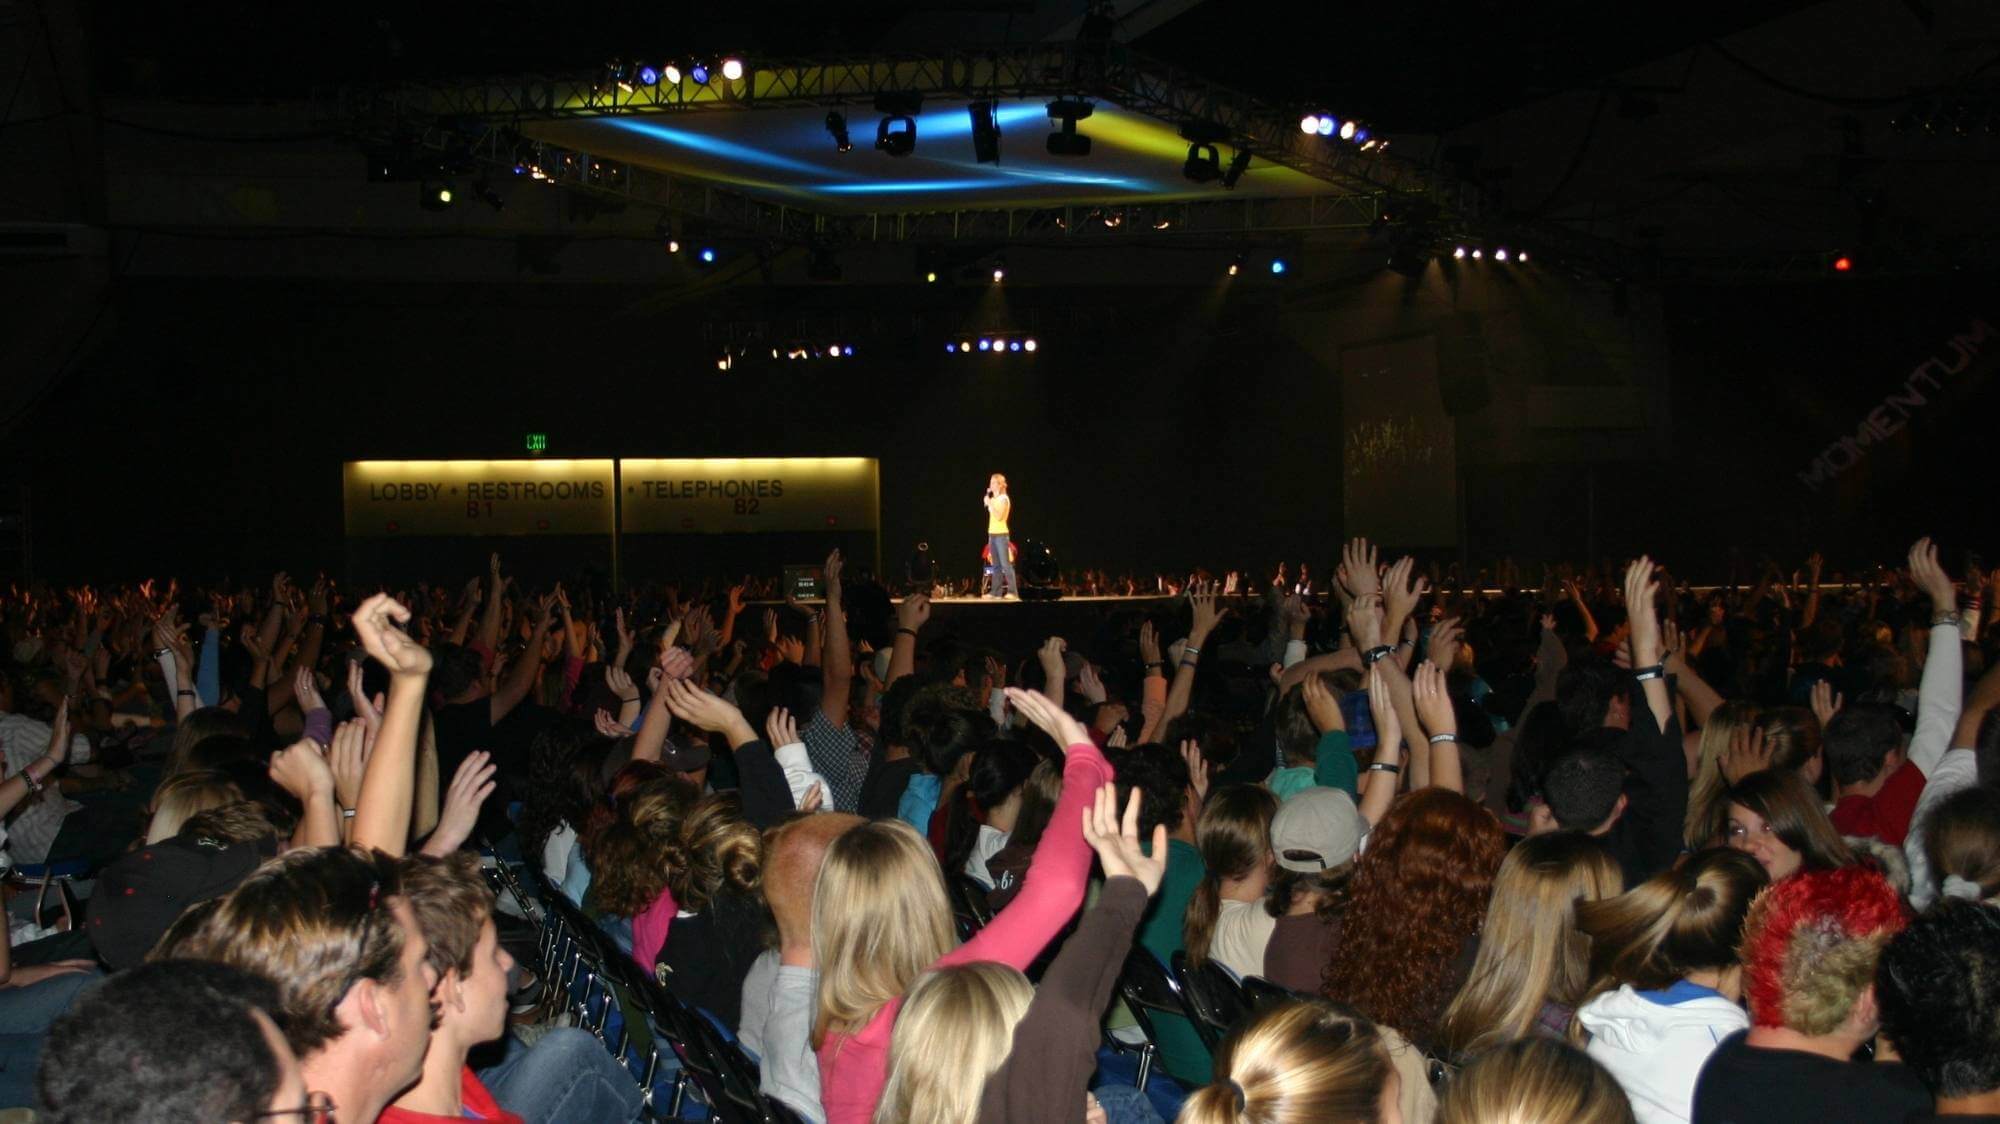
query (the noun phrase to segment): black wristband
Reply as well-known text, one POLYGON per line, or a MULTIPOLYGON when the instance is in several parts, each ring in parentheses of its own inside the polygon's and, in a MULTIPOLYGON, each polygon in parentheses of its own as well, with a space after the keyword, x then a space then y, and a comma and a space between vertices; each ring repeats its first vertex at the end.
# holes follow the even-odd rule
POLYGON ((1641 682, 1665 678, 1666 673, 1664 664, 1658 664, 1647 667, 1632 669, 1632 674, 1634 679, 1641 682))
POLYGON ((1367 767, 1365 771, 1399 774, 1401 770, 1400 765, 1381 762, 1372 762, 1367 767))
POLYGON ((907 635, 913 638, 918 637, 918 630, 906 627, 899 627, 896 632, 901 635, 907 635))
POLYGON ((1384 644, 1368 649, 1361 655, 1365 666, 1371 666, 1383 658, 1392 655, 1396 647, 1384 644))

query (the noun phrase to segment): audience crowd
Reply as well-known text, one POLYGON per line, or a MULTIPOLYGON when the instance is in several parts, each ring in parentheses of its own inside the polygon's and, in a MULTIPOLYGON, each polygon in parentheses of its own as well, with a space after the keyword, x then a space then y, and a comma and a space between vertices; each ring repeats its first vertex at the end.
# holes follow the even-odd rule
MULTIPOLYGON (((1523 582, 1511 565, 1463 582, 1355 540, 1318 590, 1305 570, 1158 580, 1169 595, 1065 610, 1088 631, 1011 651, 981 628, 1032 606, 973 609, 951 620, 828 557, 823 602, 755 603, 758 587, 609 589, 588 577, 526 589, 497 557, 471 582, 359 594, 326 580, 12 589, 0 603, 0 860, 11 870, 0 969, 0 1108, 46 1121, 595 1122, 665 1119, 675 1108, 567 1011, 536 924, 549 909, 575 916, 749 1058, 768 1103, 812 1122, 1143 1121, 1394 1124, 2000 1120, 2000 637, 1981 623, 1989 579, 1970 568, 1955 582, 1926 538, 1895 568, 1825 584, 1817 555, 1798 574, 1697 591, 1646 558, 1523 582)), ((1152 593, 1132 582, 1085 574, 1078 591, 1152 593)), ((694 1090, 679 1115, 738 1117, 694 1090)))

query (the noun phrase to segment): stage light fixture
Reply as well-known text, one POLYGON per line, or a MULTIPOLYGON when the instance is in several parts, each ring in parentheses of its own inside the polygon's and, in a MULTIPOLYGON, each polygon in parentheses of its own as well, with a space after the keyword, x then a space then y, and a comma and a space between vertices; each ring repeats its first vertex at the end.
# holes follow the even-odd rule
POLYGON ((970 341, 961 341, 957 349, 962 353, 969 353, 972 349, 972 345, 970 341))
POLYGON ((1832 263, 1832 267, 1835 271, 1844 273, 1852 270, 1853 266, 1853 262, 1851 258, 1844 254, 1835 258, 1832 263))
POLYGON ((1494 256, 1496 261, 1501 262, 1505 262, 1509 260, 1509 252, 1506 248, 1502 247, 1496 250, 1494 256))
POLYGON ((1282 275, 1286 273, 1288 267, 1286 262, 1281 258, 1274 258, 1270 264, 1270 272, 1274 275, 1282 275))
POLYGON ((847 357, 852 357, 854 354, 854 349, 852 345, 844 345, 842 348, 842 354, 847 357))
POLYGON ((1000 257, 995 259, 991 274, 992 280, 996 285, 1004 280, 1006 271, 1004 257, 1000 257))
POLYGON ((700 261, 704 264, 713 264, 717 259, 717 254, 716 250, 710 247, 704 247, 699 252, 697 256, 700 261))
POLYGON ((978 348, 981 352, 985 352, 991 349, 991 339, 982 338, 978 342, 978 348))
POLYGON ((677 86, 682 81, 683 75, 679 66, 671 61, 664 64, 661 73, 662 78, 666 83, 677 86))
POLYGON ((1471 251, 1471 257, 1475 260, 1480 260, 1484 258, 1483 250, 1479 248, 1476 248, 1471 251))
POLYGON ((666 241, 665 245, 666 251, 670 254, 678 254, 681 249, 681 243, 676 239, 670 237, 666 241))
POLYGON ((641 85, 649 87, 656 86, 661 79, 661 70, 649 64, 641 64, 637 71, 638 80, 641 85))
POLYGON ((968 107, 971 134, 976 163, 998 163, 1000 158, 1000 132, 994 114, 994 107, 991 101, 982 100, 971 103, 968 107))
POLYGON ((1302 132, 1308 135, 1312 135, 1317 133, 1317 116, 1309 114, 1303 117, 1300 124, 1302 132))
POLYGON ((1023 349, 1027 352, 1035 352, 1038 348, 1037 340, 1030 338, 1023 341, 1023 349))
POLYGON ((1455 248, 1452 255, 1454 259, 1462 260, 1466 257, 1468 252, 1466 248, 1462 245, 1455 248))
POLYGON ((1315 122, 1315 131, 1322 136, 1331 136, 1336 130, 1338 123, 1333 117, 1326 115, 1320 115, 1315 122))
POLYGON ((724 79, 730 81, 736 81, 743 78, 745 71, 744 63, 739 59, 734 57, 727 57, 721 63, 721 72, 724 79))
POLYGON ((1196 183, 1207 183, 1216 181, 1222 174, 1217 147, 1212 144, 1205 145, 1197 143, 1189 146, 1187 157, 1183 169, 1184 176, 1189 180, 1196 183))
POLYGON ((1233 277, 1239 275, 1244 263, 1244 256, 1238 255, 1232 260, 1227 269, 1227 275, 1233 277))
POLYGON ((621 90, 628 93, 633 92, 634 88, 631 77, 631 71, 621 59, 613 59, 607 66, 608 75, 612 82, 621 90))
POLYGON ((1352 139, 1355 143, 1360 144, 1365 148, 1367 147, 1371 137, 1370 131, 1365 128, 1357 128, 1354 133, 1352 139))
POLYGON ((1239 149, 1234 154, 1227 169, 1223 173, 1221 182, 1224 189, 1234 189, 1251 163, 1252 155, 1248 149, 1239 149))
POLYGON ((1018 340, 1009 342, 1009 350, 1017 352, 1022 350, 1023 342, 1018 340))
POLYGON ((707 85, 710 73, 706 64, 701 62, 694 62, 689 70, 689 77, 698 85, 707 85))
POLYGON ((1529 253, 1526 251, 1521 251, 1517 256, 1517 262, 1521 264, 1526 264, 1529 260, 1529 253))
POLYGON ((948 355, 957 353, 958 348, 949 342, 945 344, 945 348, 948 355))
POLYGON ((420 188, 420 203, 425 210, 440 211, 450 208, 454 200, 454 192, 450 181, 424 180, 420 188))
POLYGON ((1077 133, 1077 122, 1091 116, 1094 110, 1093 103, 1079 99, 1060 99, 1049 103, 1046 108, 1050 122, 1060 122, 1060 128, 1050 133, 1046 142, 1046 150, 1051 156, 1074 157, 1088 156, 1091 150, 1091 137, 1077 133))
POLYGON ((1350 119, 1341 123, 1339 131, 1340 137, 1344 140, 1352 140, 1356 134, 1357 125, 1355 121, 1350 119))
POLYGON ((921 112, 923 97, 921 93, 912 91, 879 93, 874 100, 874 108, 884 116, 878 125, 876 144, 877 149, 895 157, 908 156, 914 149, 917 138, 916 116, 921 112))
POLYGON ((851 151, 852 142, 845 116, 839 110, 828 111, 825 120, 825 128, 835 142, 836 150, 843 153, 851 151))

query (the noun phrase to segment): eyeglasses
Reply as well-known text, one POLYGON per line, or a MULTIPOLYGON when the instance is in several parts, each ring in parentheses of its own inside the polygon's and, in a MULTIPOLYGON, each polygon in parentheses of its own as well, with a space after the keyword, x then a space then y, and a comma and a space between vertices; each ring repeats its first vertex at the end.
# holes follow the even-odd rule
POLYGON ((306 1104, 297 1108, 271 1110, 255 1114, 252 1121, 297 1119, 303 1124, 334 1124, 335 1120, 333 1113, 337 1107, 329 1094, 315 1091, 308 1094, 306 1104))

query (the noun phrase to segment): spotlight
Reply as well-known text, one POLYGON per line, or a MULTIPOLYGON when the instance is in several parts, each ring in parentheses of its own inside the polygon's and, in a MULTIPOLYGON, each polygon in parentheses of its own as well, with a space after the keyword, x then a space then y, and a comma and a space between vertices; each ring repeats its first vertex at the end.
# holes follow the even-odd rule
POLYGON ((948 342, 945 347, 947 354, 956 354, 958 350, 956 346, 948 342))
POLYGON ((854 348, 850 345, 844 345, 841 350, 843 356, 850 357, 854 356, 854 348))
POLYGON ((1048 117, 1053 122, 1060 122, 1060 129, 1049 134, 1046 143, 1047 152, 1052 156, 1081 157, 1089 155, 1091 148, 1091 137, 1076 132, 1078 121, 1089 118, 1095 108, 1092 103, 1078 99, 1060 99, 1047 104, 1048 117))
POLYGON ((662 67, 661 76, 666 83, 677 86, 682 80, 683 76, 680 67, 672 62, 668 62, 662 67))
POLYGON ((1352 140, 1355 136, 1357 125, 1355 121, 1350 119, 1340 123, 1339 133, 1340 137, 1345 140, 1352 140))
POLYGON ((892 92, 877 95, 874 102, 875 110, 884 115, 878 126, 876 148, 892 156, 901 157, 909 155, 913 151, 917 137, 915 117, 921 112, 923 95, 916 92, 892 92))
POLYGON ((926 284, 932 284, 936 283, 938 279, 938 274, 934 269, 926 272, 925 277, 926 284))
POLYGON ((1214 182, 1222 175, 1217 148, 1214 144, 1197 144, 1190 144, 1183 170, 1185 177, 1189 180, 1198 183, 1214 182))
POLYGON ((721 72, 724 79, 730 81, 737 81, 743 77, 745 70, 744 65, 741 60, 733 57, 728 57, 721 62, 721 72))
POLYGON ((991 275, 993 282, 997 284, 1003 282, 1005 275, 1005 261, 1004 257, 999 257, 995 259, 991 275))
POLYGON ((1496 261, 1505 262, 1509 260, 1509 253, 1507 249, 1503 247, 1496 250, 1494 256, 1496 261))
POLYGON ((1352 138, 1357 144, 1362 144, 1365 149, 1370 140, 1371 134, 1366 128, 1357 128, 1352 138))
POLYGON ((843 153, 851 151, 852 144, 845 116, 837 110, 827 112, 825 120, 825 128, 835 142, 837 151, 843 153))
POLYGON ((1832 263, 1832 267, 1835 271, 1844 273, 1852 270, 1853 266, 1853 262, 1851 258, 1844 254, 1835 258, 1832 263))
POLYGON ((1239 149, 1234 154, 1227 169, 1223 173, 1221 181, 1222 185, 1225 189, 1233 189, 1249 166, 1252 158, 1251 153, 1246 149, 1239 149))
POLYGON ((1456 259, 1463 260, 1467 255, 1467 248, 1461 245, 1455 248, 1452 256, 1456 259))
POLYGON ((995 120, 992 101, 974 101, 968 108, 973 146, 977 163, 998 163, 1000 156, 1000 132, 995 120))
POLYGON ((704 264, 713 264, 717 259, 717 253, 712 247, 703 247, 698 254, 698 259, 704 264))
POLYGON ((666 251, 670 254, 678 254, 681 249, 681 244, 677 239, 671 238, 667 238, 665 245, 666 251))
POLYGON ((991 340, 983 338, 978 341, 978 349, 983 352, 991 350, 991 340))
POLYGON ((621 90, 628 93, 633 92, 634 88, 631 78, 631 71, 622 60, 614 59, 606 66, 610 78, 617 86, 621 90))
POLYGON ((1309 135, 1317 134, 1317 116, 1309 114, 1303 117, 1300 124, 1302 132, 1309 135))
POLYGON ((1023 350, 1027 352, 1035 352, 1038 347, 1037 340, 1030 338, 1023 342, 1023 350))
POLYGON ((1339 123, 1329 115, 1320 115, 1315 122, 1315 131, 1322 136, 1329 136, 1333 134, 1339 123))
POLYGON ((1479 260, 1483 259, 1483 249, 1476 248, 1471 251, 1471 257, 1475 260, 1479 260))
POLYGON ((454 200, 453 188, 449 181, 426 180, 422 183, 420 191, 420 203, 425 210, 440 211, 450 208, 454 200))
POLYGON ((1274 258, 1270 264, 1270 272, 1274 275, 1281 275, 1287 272, 1287 264, 1282 258, 1274 258))
POLYGON ((961 341, 958 346, 959 353, 969 353, 972 349, 972 345, 970 341, 961 341))
POLYGON ((694 62, 690 68, 689 77, 698 85, 707 85, 709 78, 709 70, 706 64, 701 62, 694 62))
POLYGON ((1018 352, 1022 350, 1023 345, 1021 341, 1013 341, 1009 343, 1009 350, 1011 351, 1018 352))
POLYGON ((642 64, 638 69, 637 74, 638 80, 641 85, 649 87, 656 86, 662 77, 660 69, 649 64, 642 64))
POLYGON ((1529 253, 1526 251, 1521 251, 1517 257, 1517 262, 1523 264, 1527 263, 1529 260, 1529 253))
POLYGON ((1239 275, 1244 263, 1244 259, 1242 255, 1238 255, 1230 263, 1227 270, 1227 275, 1233 277, 1239 275))

